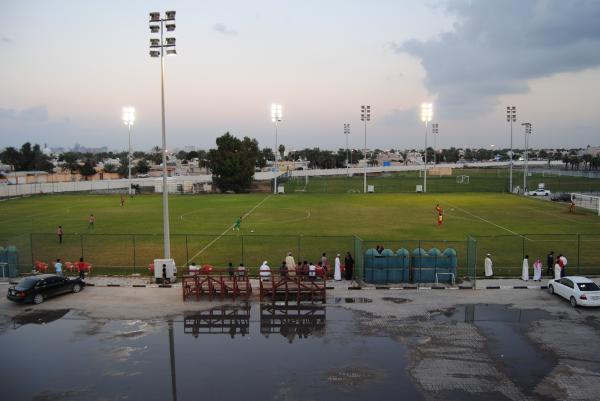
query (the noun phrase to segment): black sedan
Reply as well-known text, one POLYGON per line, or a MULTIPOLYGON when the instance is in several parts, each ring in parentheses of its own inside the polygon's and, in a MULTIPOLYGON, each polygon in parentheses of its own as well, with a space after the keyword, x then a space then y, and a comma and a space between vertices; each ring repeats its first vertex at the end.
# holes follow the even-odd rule
POLYGON ((80 278, 73 279, 51 274, 45 274, 41 275, 31 276, 22 279, 19 283, 8 289, 7 299, 17 302, 32 302, 35 304, 41 304, 45 299, 69 292, 78 293, 84 288, 85 284, 80 278))

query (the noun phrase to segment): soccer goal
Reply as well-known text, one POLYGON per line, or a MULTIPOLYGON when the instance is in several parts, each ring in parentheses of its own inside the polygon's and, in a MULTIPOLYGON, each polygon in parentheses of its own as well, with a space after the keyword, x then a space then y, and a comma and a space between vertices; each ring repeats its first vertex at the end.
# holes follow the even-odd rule
POLYGON ((460 175, 456 177, 456 183, 463 184, 469 184, 470 177, 467 175, 460 175))
POLYGON ((575 206, 595 211, 600 217, 600 196, 596 196, 577 193, 571 193, 571 199, 575 204, 575 206))

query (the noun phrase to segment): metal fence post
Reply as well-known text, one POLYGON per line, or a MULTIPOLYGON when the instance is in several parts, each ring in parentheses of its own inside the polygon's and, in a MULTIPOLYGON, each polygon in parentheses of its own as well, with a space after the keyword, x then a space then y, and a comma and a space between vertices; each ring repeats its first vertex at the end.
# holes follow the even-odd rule
POLYGON ((135 274, 136 264, 136 245, 135 234, 132 234, 133 253, 133 271, 135 274))
POLYGON ((35 265, 34 264, 34 256, 33 239, 33 235, 34 234, 30 233, 30 246, 31 262, 31 266, 35 265))
POLYGON ((301 259, 302 261, 301 254, 301 235, 298 235, 297 238, 297 248, 298 262, 300 263, 301 259))
POLYGON ((186 234, 185 237, 185 241, 186 257, 186 264, 187 264, 189 260, 189 256, 188 241, 188 234, 186 234))
POLYGON ((580 235, 578 232, 577 237, 577 271, 579 275, 580 267, 580 235))
POLYGON ((243 234, 239 237, 241 237, 241 263, 244 263, 245 265, 244 258, 244 236, 243 234))
POLYGON ((84 234, 79 234, 80 238, 81 257, 83 258, 84 256, 84 240, 83 238, 84 234))
POLYGON ((522 256, 521 260, 523 260, 525 256, 525 237, 523 234, 522 239, 522 256))

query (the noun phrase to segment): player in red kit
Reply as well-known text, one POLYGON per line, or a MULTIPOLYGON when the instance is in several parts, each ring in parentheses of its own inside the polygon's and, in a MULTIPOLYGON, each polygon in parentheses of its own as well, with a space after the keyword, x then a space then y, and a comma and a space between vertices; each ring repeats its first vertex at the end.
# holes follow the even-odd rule
POLYGON ((438 215, 437 220, 438 225, 442 225, 443 223, 443 210, 438 203, 435 208, 436 211, 438 215))

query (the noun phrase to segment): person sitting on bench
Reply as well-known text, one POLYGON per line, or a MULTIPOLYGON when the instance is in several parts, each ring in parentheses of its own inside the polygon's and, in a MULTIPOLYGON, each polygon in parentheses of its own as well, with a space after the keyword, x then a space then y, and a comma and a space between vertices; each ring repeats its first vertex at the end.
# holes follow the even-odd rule
POLYGON ((261 265, 259 269, 259 273, 261 281, 270 281, 271 279, 271 273, 270 268, 267 261, 264 261, 262 265, 261 265))

